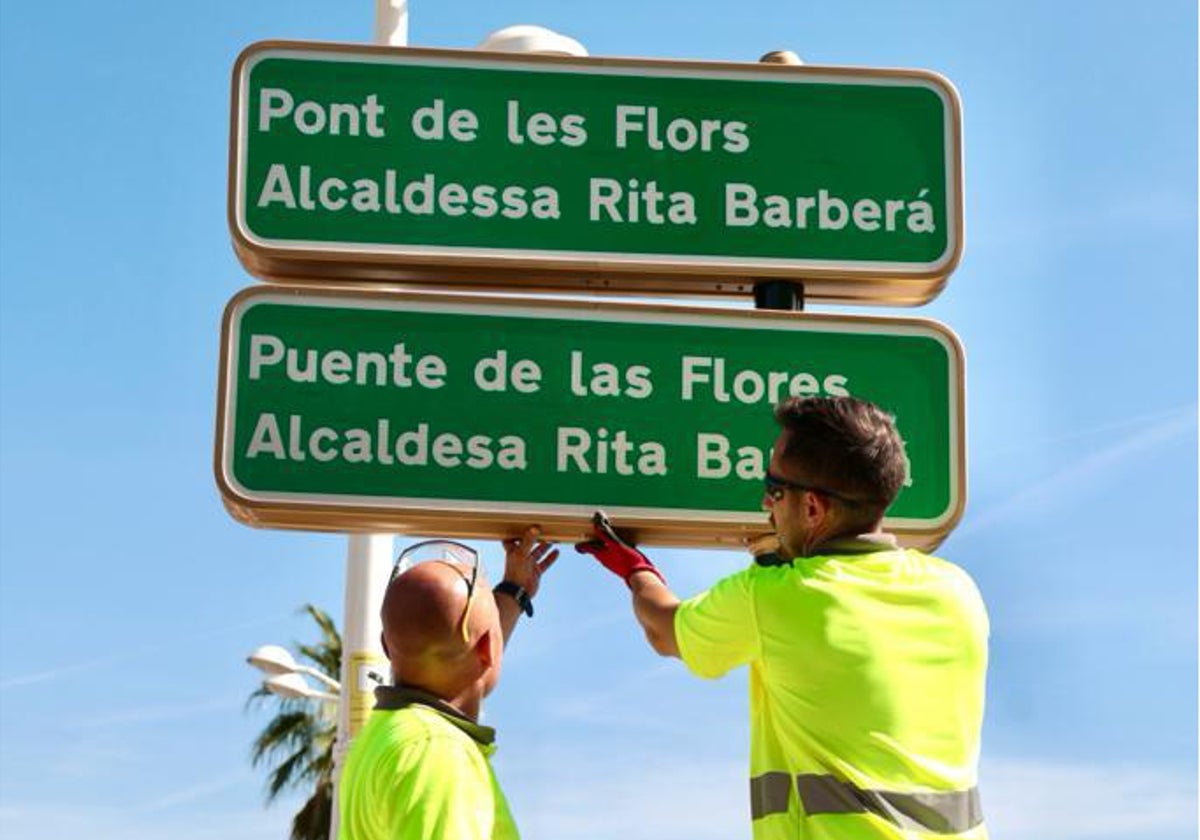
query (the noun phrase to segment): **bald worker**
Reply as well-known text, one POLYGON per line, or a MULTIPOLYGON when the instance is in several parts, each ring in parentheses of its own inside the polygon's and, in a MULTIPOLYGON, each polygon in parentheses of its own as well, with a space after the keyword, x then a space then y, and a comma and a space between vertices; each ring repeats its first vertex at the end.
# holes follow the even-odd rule
POLYGON ((543 574, 554 562, 559 552, 538 539, 537 529, 529 528, 521 538, 506 541, 505 578, 494 590, 470 585, 476 580, 474 568, 450 558, 418 564, 396 576, 387 589, 381 611, 383 648, 390 661, 394 685, 377 688, 375 710, 352 743, 341 778, 339 795, 340 825, 338 840, 509 840, 519 835, 489 761, 495 749, 495 730, 478 724, 482 701, 498 683, 504 648, 522 612, 529 614, 543 574))

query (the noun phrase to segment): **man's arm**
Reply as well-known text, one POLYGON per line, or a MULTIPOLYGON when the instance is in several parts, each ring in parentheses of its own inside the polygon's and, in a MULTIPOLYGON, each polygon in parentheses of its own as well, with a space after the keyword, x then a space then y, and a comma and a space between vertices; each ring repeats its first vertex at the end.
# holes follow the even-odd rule
POLYGON ((618 535, 600 511, 593 519, 595 539, 575 545, 576 550, 596 557, 602 565, 623 579, 631 590, 635 615, 653 649, 660 655, 678 657, 698 676, 714 679, 760 655, 760 637, 753 605, 753 567, 725 578, 706 591, 683 603, 670 590, 661 573, 647 557, 618 535))
POLYGON ((659 577, 648 572, 633 573, 628 582, 632 592, 634 613, 645 632, 648 641, 657 654, 679 658, 680 654, 675 633, 674 620, 680 601, 659 577))
POLYGON ((550 544, 539 540, 540 530, 535 526, 531 526, 518 538, 507 539, 503 543, 506 552, 504 580, 495 596, 504 642, 506 646, 523 611, 522 603, 518 601, 518 597, 528 598, 530 603, 539 590, 541 576, 553 565, 560 552, 550 544), (505 584, 513 584, 520 593, 507 592, 505 584))
POLYGON ((669 589, 662 574, 647 557, 616 534, 605 515, 598 511, 592 520, 596 540, 576 544, 576 550, 596 557, 601 564, 624 580, 632 592, 634 614, 643 629, 652 648, 661 655, 679 657, 679 650, 675 635, 674 620, 680 601, 669 589))

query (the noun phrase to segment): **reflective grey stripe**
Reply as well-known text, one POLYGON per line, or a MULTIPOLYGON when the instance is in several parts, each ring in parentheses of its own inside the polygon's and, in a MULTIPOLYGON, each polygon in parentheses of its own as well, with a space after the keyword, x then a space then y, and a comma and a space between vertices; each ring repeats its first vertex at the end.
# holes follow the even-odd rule
POLYGON ((769 772, 750 779, 751 813, 753 821, 772 814, 787 812, 792 786, 791 776, 785 772, 769 772))
POLYGON ((983 819, 977 788, 961 791, 922 793, 902 793, 860 789, 851 783, 839 780, 831 776, 810 774, 796 776, 797 791, 807 814, 854 813, 872 813, 885 819, 904 829, 946 834, 965 832, 981 823, 983 819))

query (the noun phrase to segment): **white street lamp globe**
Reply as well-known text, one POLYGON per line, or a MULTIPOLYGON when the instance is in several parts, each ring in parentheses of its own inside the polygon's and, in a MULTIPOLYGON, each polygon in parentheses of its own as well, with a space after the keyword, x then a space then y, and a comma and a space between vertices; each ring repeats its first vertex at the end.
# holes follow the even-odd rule
POLYGON ((314 699, 328 701, 338 701, 338 695, 320 691, 311 687, 299 673, 286 673, 273 675, 264 681, 264 685, 272 692, 284 697, 296 699, 314 699))
POLYGON ((586 57, 588 53, 581 43, 574 39, 541 26, 522 24, 506 27, 491 33, 476 48, 480 50, 499 52, 556 54, 582 57, 586 57))
POLYGON ((804 61, 794 51, 788 50, 775 50, 764 54, 758 61, 761 63, 791 65, 796 66, 803 65, 804 61))
POLYGON ((278 645, 269 644, 258 647, 247 658, 248 663, 266 673, 279 675, 293 673, 297 670, 297 663, 289 651, 278 645))

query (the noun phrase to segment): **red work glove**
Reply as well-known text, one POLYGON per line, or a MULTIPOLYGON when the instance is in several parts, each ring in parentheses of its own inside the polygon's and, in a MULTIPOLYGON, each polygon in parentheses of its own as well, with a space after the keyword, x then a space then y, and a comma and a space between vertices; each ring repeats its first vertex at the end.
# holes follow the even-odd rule
POLYGON ((575 544, 576 551, 596 557, 602 565, 623 579, 628 586, 633 574, 644 571, 654 574, 665 584, 665 578, 649 559, 634 547, 619 538, 603 511, 597 511, 593 517, 593 528, 596 539, 575 544))

